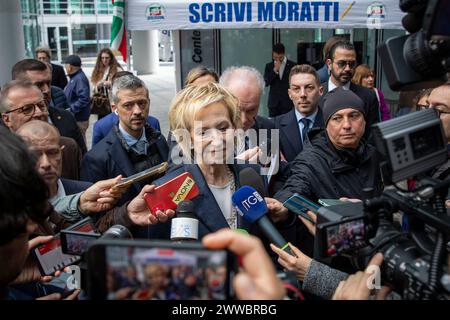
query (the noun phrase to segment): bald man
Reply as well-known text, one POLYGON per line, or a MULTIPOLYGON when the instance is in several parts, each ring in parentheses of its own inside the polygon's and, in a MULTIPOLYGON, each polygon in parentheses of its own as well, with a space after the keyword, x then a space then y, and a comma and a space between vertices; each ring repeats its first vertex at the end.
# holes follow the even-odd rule
POLYGON ((37 120, 31 120, 20 127, 16 133, 25 140, 30 150, 36 157, 36 169, 44 180, 49 190, 49 199, 51 203, 67 195, 75 194, 84 191, 92 184, 88 182, 83 182, 61 178, 62 166, 62 157, 65 149, 60 142, 61 137, 57 129, 49 123, 37 120))

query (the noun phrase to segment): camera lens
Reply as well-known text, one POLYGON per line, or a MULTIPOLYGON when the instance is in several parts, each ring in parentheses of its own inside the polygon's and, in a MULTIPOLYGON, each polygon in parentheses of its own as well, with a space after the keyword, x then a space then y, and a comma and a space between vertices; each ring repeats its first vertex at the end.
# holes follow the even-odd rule
POLYGON ((426 39, 424 33, 421 31, 411 35, 406 39, 403 50, 403 54, 405 59, 412 68, 418 73, 426 77, 436 77, 445 75, 446 71, 441 64, 442 59, 438 53, 434 52, 428 41, 426 39))

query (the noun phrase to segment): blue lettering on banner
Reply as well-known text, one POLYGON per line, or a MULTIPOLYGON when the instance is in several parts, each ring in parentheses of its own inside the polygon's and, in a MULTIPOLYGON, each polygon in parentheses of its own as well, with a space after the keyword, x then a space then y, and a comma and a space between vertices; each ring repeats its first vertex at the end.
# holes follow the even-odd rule
POLYGON ((202 18, 203 22, 208 23, 213 21, 213 16, 211 13, 207 13, 213 11, 213 5, 210 3, 204 3, 202 6, 202 18))
MULTIPOLYGON (((332 20, 336 22, 339 21, 339 1, 257 1, 257 20, 260 22, 307 21, 322 21, 327 22, 332 20)), ((203 3, 191 3, 189 6, 189 21, 192 23, 204 23, 243 22, 251 22, 253 18, 252 6, 252 2, 217 2, 215 3, 205 2, 203 3)))
POLYGON ((339 2, 335 2, 334 5, 334 21, 339 21, 339 2))
POLYGON ((200 15, 197 10, 201 9, 200 8, 200 5, 196 3, 193 3, 189 5, 189 14, 190 12, 189 21, 192 23, 196 23, 200 22, 200 15))
POLYGON ((224 22, 226 21, 225 16, 226 7, 224 3, 218 3, 216 4, 215 13, 215 22, 224 22))
POLYGON ((312 2, 310 3, 313 8, 313 21, 319 21, 319 6, 323 4, 320 2, 312 2))
POLYGON ((308 2, 302 2, 302 6, 301 10, 300 21, 311 21, 311 12, 310 3, 308 2))
POLYGON ((275 19, 278 21, 284 21, 286 18, 286 6, 285 2, 277 2, 275 5, 275 19))
POLYGON ((242 22, 244 21, 245 11, 246 4, 244 3, 233 3, 234 7, 234 10, 236 18, 236 22, 242 22))
POLYGON ((330 3, 324 2, 324 21, 330 21, 330 8, 332 5, 332 3, 330 3))
POLYGON ((258 2, 258 21, 272 21, 273 19, 273 2, 258 2))
POLYGON ((299 19, 299 3, 297 2, 288 2, 288 21, 298 21, 299 19))

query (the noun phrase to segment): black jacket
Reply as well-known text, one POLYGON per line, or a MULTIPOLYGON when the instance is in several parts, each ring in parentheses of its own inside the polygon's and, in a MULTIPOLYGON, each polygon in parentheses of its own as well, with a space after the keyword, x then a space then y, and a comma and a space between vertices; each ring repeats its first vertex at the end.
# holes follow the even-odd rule
MULTIPOLYGON (((132 163, 115 130, 111 130, 108 135, 92 148, 85 156, 82 161, 80 177, 82 181, 88 181, 94 183, 98 181, 113 178, 119 175, 127 177, 137 173, 132 163)), ((153 181, 153 177, 146 180, 132 184, 124 194, 117 205, 119 206, 132 199, 139 193, 146 183, 153 181)), ((167 161, 169 152, 168 146, 165 137, 158 131, 154 130, 155 138, 154 143, 162 161, 167 161)))
POLYGON ((58 87, 54 86, 51 86, 51 98, 53 105, 53 107, 66 110, 66 109, 70 108, 66 97, 63 90, 58 87))
MULTIPOLYGON (((286 160, 289 162, 293 161, 296 157, 303 149, 303 141, 302 143, 299 127, 294 108, 290 112, 277 117, 274 120, 276 129, 279 129, 279 142, 280 150, 283 154, 286 160)), ((321 110, 319 108, 313 125, 310 130, 317 128, 323 128, 324 126, 323 116, 321 110)))
POLYGON ((54 86, 61 88, 59 89, 64 89, 67 84, 67 78, 63 67, 52 63, 51 65, 52 69, 52 80, 51 85, 54 86))
POLYGON ((321 198, 327 198, 336 199, 343 197, 363 199, 363 188, 370 187, 374 188, 374 196, 379 195, 382 191, 378 157, 376 151, 375 147, 369 144, 361 143, 353 157, 347 156, 350 153, 338 152, 329 140, 325 130, 316 130, 309 133, 310 141, 305 146, 304 150, 299 154, 292 164, 289 176, 282 190, 275 195, 275 198, 281 201, 285 201, 295 193, 297 193, 315 202, 321 198))
POLYGON ((59 131, 62 136, 71 138, 75 140, 80 148, 82 154, 85 154, 87 150, 86 145, 80 130, 73 115, 69 111, 60 109, 53 107, 48 108, 49 116, 53 124, 59 131))
MULTIPOLYGON (((350 86, 350 90, 360 97, 364 101, 365 105, 365 109, 366 117, 365 116, 366 124, 364 138, 369 141, 371 141, 371 134, 370 136, 371 125, 380 122, 379 115, 379 103, 374 91, 364 87, 351 83, 350 86)), ((324 92, 319 102, 319 106, 323 107, 324 98, 326 97, 326 93, 328 93, 328 82, 320 84, 324 87, 324 92)))
POLYGON ((270 86, 268 101, 269 116, 272 117, 286 113, 292 110, 293 106, 292 100, 288 97, 289 79, 289 75, 292 68, 296 63, 290 60, 287 60, 283 75, 281 80, 278 75, 273 71, 274 67, 274 62, 267 63, 265 67, 264 78, 266 86, 270 86))

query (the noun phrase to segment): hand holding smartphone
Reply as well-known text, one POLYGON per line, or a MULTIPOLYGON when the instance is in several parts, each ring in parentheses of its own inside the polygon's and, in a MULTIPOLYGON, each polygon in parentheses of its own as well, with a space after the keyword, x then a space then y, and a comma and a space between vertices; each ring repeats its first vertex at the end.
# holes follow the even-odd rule
POLYGON ((167 162, 163 162, 163 163, 140 172, 128 177, 123 179, 117 184, 112 187, 113 191, 114 190, 126 189, 134 183, 141 181, 150 177, 153 176, 165 173, 168 167, 168 163, 167 162))
POLYGON ((303 218, 315 225, 315 223, 307 213, 307 211, 310 211, 317 215, 317 213, 320 208, 320 206, 309 200, 303 197, 298 194, 294 194, 294 195, 284 202, 283 205, 291 211, 299 215, 303 218))

